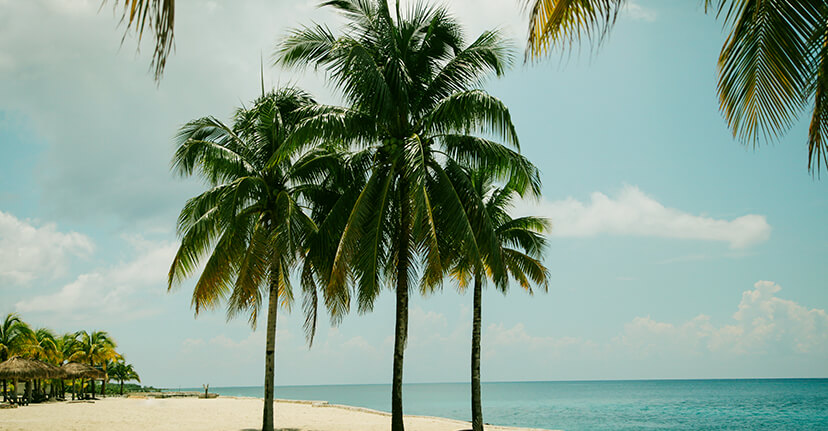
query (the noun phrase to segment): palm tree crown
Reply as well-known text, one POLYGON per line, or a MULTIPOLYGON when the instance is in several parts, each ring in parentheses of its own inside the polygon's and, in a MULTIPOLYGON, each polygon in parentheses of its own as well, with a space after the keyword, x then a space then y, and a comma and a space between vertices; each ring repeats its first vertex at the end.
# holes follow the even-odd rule
POLYGON ((105 331, 94 331, 90 332, 84 331, 80 331, 76 333, 77 340, 74 346, 74 351, 69 358, 70 361, 79 361, 92 365, 101 364, 108 360, 115 359, 119 356, 115 349, 117 345, 112 337, 105 331))
POLYGON ((4 361, 14 355, 22 352, 30 341, 34 339, 34 333, 26 323, 21 320, 20 316, 14 313, 9 313, 0 326, 0 362, 4 361))

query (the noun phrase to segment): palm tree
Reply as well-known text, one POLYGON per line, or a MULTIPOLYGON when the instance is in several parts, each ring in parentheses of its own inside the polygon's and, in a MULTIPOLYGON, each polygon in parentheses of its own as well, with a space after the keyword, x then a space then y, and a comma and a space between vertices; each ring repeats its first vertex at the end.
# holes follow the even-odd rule
MULTIPOLYGON (((210 189, 188 201, 181 212, 178 223, 181 244, 169 271, 169 287, 173 288, 197 270, 199 262, 205 261, 202 272, 194 288, 192 302, 196 314, 205 308, 215 308, 226 299, 229 317, 249 312, 249 322, 255 327, 262 301, 267 297, 267 343, 265 355, 265 398, 262 430, 273 430, 273 393, 277 311, 280 301, 288 309, 294 298, 290 276, 304 253, 309 239, 317 230, 316 224, 304 211, 302 205, 303 194, 315 178, 322 177, 332 159, 327 158, 328 151, 322 148, 305 151, 306 144, 291 137, 300 122, 313 112, 315 102, 306 92, 293 88, 284 88, 261 96, 251 107, 238 109, 231 127, 210 116, 192 121, 182 128, 177 138, 179 146, 173 160, 173 169, 186 177, 197 171, 210 185, 210 189)), ((304 294, 315 298, 316 293, 309 276, 302 279, 304 294)), ((316 324, 315 308, 307 308, 309 325, 316 324)))
MULTIPOLYGON (((471 199, 466 202, 466 210, 478 236, 493 235, 495 248, 484 253, 479 260, 472 260, 466 255, 460 255, 452 274, 459 282, 460 289, 465 290, 473 281, 473 310, 471 372, 471 406, 473 431, 483 431, 483 421, 481 397, 481 375, 480 371, 482 315, 482 289, 488 274, 498 289, 505 294, 511 278, 531 294, 533 283, 547 290, 548 272, 539 259, 545 246, 546 240, 543 234, 549 227, 546 219, 531 216, 512 218, 508 213, 513 201, 519 194, 510 183, 498 188, 494 183, 495 179, 488 170, 469 171, 468 179, 455 187, 459 188, 471 186, 471 199)), ((478 243, 487 242, 478 237, 478 243)))
MULTIPOLYGON (((76 333, 77 340, 74 353, 70 356, 69 360, 86 362, 91 366, 98 364, 104 365, 106 361, 121 357, 116 351, 117 344, 107 331, 96 331, 90 332, 84 331, 80 331, 76 333)), ((90 380, 91 388, 91 392, 94 398, 95 390, 95 384, 94 380, 90 380)))
POLYGON ((462 206, 463 198, 453 186, 452 177, 461 173, 454 162, 494 171, 501 178, 512 178, 518 190, 539 190, 538 172, 517 152, 474 133, 501 139, 518 149, 518 138, 505 104, 479 88, 481 81, 492 74, 501 75, 511 60, 512 52, 498 31, 485 32, 467 46, 463 40, 461 27, 445 8, 418 3, 402 14, 398 1, 393 13, 385 0, 328 0, 322 6, 332 7, 349 22, 339 36, 320 24, 295 30, 278 46, 278 63, 290 67, 322 68, 348 101, 349 107, 323 106, 294 135, 302 140, 329 139, 346 141, 373 154, 366 173, 368 178, 349 214, 337 247, 327 290, 337 290, 354 280, 359 312, 370 311, 383 285, 393 286, 396 298, 392 396, 392 430, 403 431, 402 387, 404 350, 407 336, 409 291, 417 282, 414 268, 420 268, 420 290, 427 291, 440 285, 453 255, 461 249, 476 257, 480 248, 462 206))
MULTIPOLYGON (((15 313, 10 313, 5 318, 0 328, 0 362, 7 361, 10 357, 23 352, 26 347, 34 338, 34 333, 24 321, 15 313)), ((3 383, 3 400, 7 401, 7 382, 4 378, 3 383)))
POLYGON ((30 343, 26 346, 26 356, 35 359, 51 363, 56 363, 60 353, 57 344, 56 337, 50 329, 46 328, 40 328, 34 331, 34 336, 30 343))
POLYGON ((140 377, 135 370, 133 364, 127 364, 122 360, 113 363, 109 370, 108 375, 112 378, 119 381, 120 385, 119 394, 123 396, 124 382, 133 380, 140 383, 140 377))
MULTIPOLYGON (((828 4, 823 0, 768 0, 705 0, 705 11, 713 11, 723 19, 729 34, 719 56, 719 78, 718 87, 721 109, 735 137, 743 142, 756 146, 761 138, 766 141, 780 138, 798 119, 800 113, 813 105, 808 138, 808 169, 813 173, 819 173, 828 156, 828 33, 828 4)), ((557 47, 566 48, 584 38, 599 42, 606 37, 620 10, 627 4, 626 0, 526 0, 531 10, 527 56, 536 58, 557 47)))
MULTIPOLYGON (((63 365, 77 351, 78 345, 78 338, 76 333, 66 333, 56 339, 57 347, 60 355, 60 359, 57 365, 63 365)), ((65 397, 65 386, 63 380, 61 380, 61 392, 65 397)), ((75 394, 74 379, 72 388, 73 394, 73 400, 75 394)))
MULTIPOLYGON (((51 363, 58 363, 59 353, 55 336, 53 332, 47 328, 40 328, 34 331, 34 336, 24 348, 24 355, 30 358, 51 363)), ((34 381, 34 391, 40 393, 40 380, 34 381)))

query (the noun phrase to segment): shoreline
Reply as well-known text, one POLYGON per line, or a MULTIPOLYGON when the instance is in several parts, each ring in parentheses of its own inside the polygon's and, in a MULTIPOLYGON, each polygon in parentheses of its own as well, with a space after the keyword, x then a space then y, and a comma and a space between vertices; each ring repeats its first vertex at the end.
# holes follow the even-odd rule
MULTIPOLYGON (((259 398, 230 396, 206 399, 191 397, 156 398, 131 394, 131 396, 105 398, 89 403, 54 402, 0 410, 0 420, 4 431, 44 431, 63 428, 68 424, 85 431, 127 431, 195 429, 205 431, 254 431, 260 428, 263 399, 259 398)), ((278 428, 299 431, 387 431, 390 427, 390 413, 361 407, 329 403, 325 401, 307 400, 281 400, 275 400, 275 421, 278 428)), ((406 430, 415 431, 455 431, 472 428, 470 422, 431 416, 405 415, 406 430)), ((487 425, 486 429, 492 431, 551 431, 543 429, 487 425)))

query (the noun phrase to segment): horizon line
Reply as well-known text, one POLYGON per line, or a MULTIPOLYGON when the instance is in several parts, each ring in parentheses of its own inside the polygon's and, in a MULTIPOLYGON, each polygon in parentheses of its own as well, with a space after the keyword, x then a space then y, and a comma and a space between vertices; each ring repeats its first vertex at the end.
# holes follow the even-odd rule
MULTIPOLYGON (((583 379, 561 380, 534 380, 494 381, 483 381, 484 384, 534 383, 590 383, 635 382, 704 381, 746 381, 769 380, 828 380, 828 377, 724 377, 722 378, 653 378, 631 379, 583 379)), ((386 386, 392 383, 345 383, 323 384, 290 384, 284 385, 278 384, 274 387, 312 387, 335 386, 386 386)), ((413 382, 403 383, 403 385, 439 385, 470 384, 470 381, 452 381, 450 382, 413 382)), ((261 385, 246 385, 232 386, 218 385, 213 388, 253 388, 264 387, 261 385)), ((186 389, 197 388, 197 386, 191 386, 180 385, 176 386, 162 386, 157 389, 172 389, 181 388, 186 389)))

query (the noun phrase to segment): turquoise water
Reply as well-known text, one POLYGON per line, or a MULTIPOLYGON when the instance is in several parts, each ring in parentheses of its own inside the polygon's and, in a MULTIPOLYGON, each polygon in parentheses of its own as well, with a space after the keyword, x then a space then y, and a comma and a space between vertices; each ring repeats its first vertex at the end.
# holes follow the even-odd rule
MULTIPOLYGON (((552 428, 568 431, 675 430, 828 430, 828 379, 758 379, 754 380, 673 380, 483 383, 484 422, 500 425, 552 428)), ((409 384, 404 386, 405 413, 470 420, 468 383, 447 383, 443 384, 409 384)), ((390 385, 337 385, 333 386, 288 386, 276 388, 276 398, 315 400, 324 400, 332 403, 353 405, 386 411, 390 410, 390 385)), ((263 397, 263 387, 218 387, 209 389, 221 395, 263 397)))

